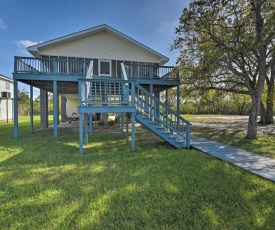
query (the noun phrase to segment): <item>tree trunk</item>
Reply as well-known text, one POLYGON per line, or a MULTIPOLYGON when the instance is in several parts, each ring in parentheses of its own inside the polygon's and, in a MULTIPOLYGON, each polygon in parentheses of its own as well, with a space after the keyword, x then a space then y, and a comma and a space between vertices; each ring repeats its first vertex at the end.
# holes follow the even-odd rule
POLYGON ((246 137, 250 139, 256 139, 257 137, 257 105, 257 100, 255 96, 252 96, 252 107, 249 115, 248 126, 247 133, 246 137))
POLYGON ((259 123, 262 124, 272 124, 274 123, 273 116, 273 107, 274 89, 274 82, 275 68, 273 65, 271 68, 271 74, 270 79, 267 77, 266 76, 267 90, 266 109, 265 109, 263 104, 261 101, 261 119, 259 123))
POLYGON ((259 124, 266 124, 267 122, 266 110, 262 101, 261 102, 260 115, 260 119, 259 124))
POLYGON ((273 107, 274 91, 274 87, 275 69, 275 60, 273 59, 271 63, 271 72, 270 79, 267 79, 267 83, 268 89, 267 93, 266 108, 266 116, 267 124, 272 124, 274 123, 273 116, 273 107))
POLYGON ((267 96, 269 97, 270 95, 270 99, 267 99, 267 103, 266 101, 267 104, 266 113, 266 123, 264 124, 272 124, 274 123, 273 116, 273 91, 270 93, 272 94, 267 96))
MULTIPOLYGON (((259 69, 257 81, 253 82, 256 86, 253 94, 251 94, 252 102, 252 106, 251 111, 249 115, 249 118, 247 134, 247 138, 256 139, 257 137, 257 115, 259 114, 261 106, 261 100, 264 86, 266 78, 266 65, 267 57, 266 53, 267 47, 265 43, 264 45, 263 39, 264 17, 263 19, 262 10, 263 2, 257 1, 255 1, 255 5, 253 5, 251 1, 251 4, 256 7, 254 7, 253 10, 255 14, 255 32, 256 30, 255 39, 255 44, 259 55, 258 60, 258 65, 259 69)), ((252 89, 251 85, 251 81, 248 85, 248 88, 252 89)), ((247 82, 249 82, 249 79, 247 79, 247 82)))

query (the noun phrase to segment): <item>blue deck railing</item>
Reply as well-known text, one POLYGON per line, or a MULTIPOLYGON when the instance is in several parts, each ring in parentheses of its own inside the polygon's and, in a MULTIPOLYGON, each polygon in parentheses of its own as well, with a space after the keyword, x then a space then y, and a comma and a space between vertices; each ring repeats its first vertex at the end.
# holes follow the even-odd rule
MULTIPOLYGON (((71 75, 75 76, 82 77, 86 76, 90 63, 91 59, 81 60, 68 59, 46 58, 20 57, 15 57, 14 69, 14 73, 19 74, 36 74, 59 75, 71 75)), ((169 66, 143 65, 126 64, 125 68, 128 79, 134 78, 143 79, 152 79, 173 80, 179 78, 178 71, 175 71, 173 67, 169 66)), ((122 76, 112 76, 120 78, 122 76)), ((117 68, 121 70, 119 66, 117 68)), ((97 71, 92 71, 95 73, 97 71)))
POLYGON ((168 66, 145 65, 125 64, 125 67, 126 73, 129 79, 132 78, 138 78, 157 79, 163 79, 168 80, 173 79, 177 79, 179 78, 178 71, 174 71, 174 67, 168 66))
POLYGON ((110 106, 115 105, 129 105, 131 102, 129 95, 129 86, 133 81, 129 80, 125 81, 126 80, 114 79, 79 79, 79 101, 80 106, 97 105, 106 105, 110 106))
POLYGON ((80 60, 66 59, 44 58, 21 57, 15 57, 14 73, 20 73, 39 74, 43 74, 70 75, 81 75, 86 76, 90 62, 90 60, 80 60))

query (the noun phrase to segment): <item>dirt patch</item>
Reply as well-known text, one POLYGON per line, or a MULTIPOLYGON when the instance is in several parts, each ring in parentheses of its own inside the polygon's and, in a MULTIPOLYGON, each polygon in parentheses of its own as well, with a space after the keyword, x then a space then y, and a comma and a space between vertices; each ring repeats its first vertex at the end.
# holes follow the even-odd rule
MULTIPOLYGON (((248 121, 248 116, 228 116, 214 117, 216 116, 210 117, 199 117, 199 116, 191 120, 191 122, 193 127, 201 127, 210 128, 216 130, 225 130, 238 131, 242 131, 246 132, 247 131, 248 121)), ((275 135, 275 126, 274 124, 268 125, 262 125, 258 124, 258 131, 262 133, 273 135, 275 135)))

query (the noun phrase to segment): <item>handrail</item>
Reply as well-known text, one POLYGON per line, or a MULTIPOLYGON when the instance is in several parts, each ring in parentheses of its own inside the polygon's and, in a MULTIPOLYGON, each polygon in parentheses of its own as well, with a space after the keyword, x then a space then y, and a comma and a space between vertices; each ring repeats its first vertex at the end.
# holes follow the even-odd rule
POLYGON ((181 137, 186 140, 186 144, 188 149, 190 148, 190 123, 155 97, 151 94, 145 89, 137 83, 134 83, 135 91, 134 89, 135 95, 135 103, 139 110, 144 113, 148 115, 152 120, 157 122, 172 133, 174 132, 181 137))
MULTIPOLYGON (((86 76, 86 79, 92 79, 93 77, 93 61, 90 61, 90 62, 86 76)), ((84 91, 86 91, 87 97, 87 99, 90 93, 89 90, 86 90, 83 88, 85 87, 82 83, 82 94, 86 92, 84 91)), ((91 82, 87 82, 87 88, 90 89, 91 85, 91 82)), ((83 96, 84 98, 84 95, 83 96)))
MULTIPOLYGON (((131 94, 132 98, 131 99, 138 108, 141 111, 149 116, 153 121, 157 121, 159 124, 163 125, 165 129, 169 130, 171 133, 175 132, 179 136, 186 140, 186 144, 188 149, 190 148, 190 126, 191 124, 177 113, 171 109, 151 94, 139 84, 134 81, 131 86, 131 94)), ((121 65, 123 72, 122 79, 127 80, 128 78, 127 74, 125 70, 125 66, 122 62, 121 65)), ((129 88, 125 88, 125 90, 127 89, 129 88)), ((127 85, 128 87, 128 82, 127 85)))
POLYGON ((91 79, 93 76, 93 61, 90 61, 88 69, 86 76, 87 79, 91 79))
POLYGON ((122 79, 124 80, 128 80, 127 74, 126 73, 125 66, 122 62, 121 64, 122 74, 122 79))
MULTIPOLYGON (((121 64, 122 74, 122 79, 126 81, 128 81, 128 77, 126 73, 125 66, 122 62, 121 64)), ((125 97, 127 97, 128 99, 129 95, 129 83, 126 83, 122 86, 124 86, 123 88, 124 92, 123 92, 125 97)))

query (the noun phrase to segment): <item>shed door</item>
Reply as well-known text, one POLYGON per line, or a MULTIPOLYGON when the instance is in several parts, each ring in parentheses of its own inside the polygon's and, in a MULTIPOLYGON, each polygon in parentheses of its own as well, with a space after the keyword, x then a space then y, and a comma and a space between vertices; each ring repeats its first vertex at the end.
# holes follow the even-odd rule
POLYGON ((111 77, 111 72, 112 68, 111 64, 111 60, 104 59, 100 59, 102 60, 99 60, 98 65, 99 72, 99 76, 110 77, 111 77))

